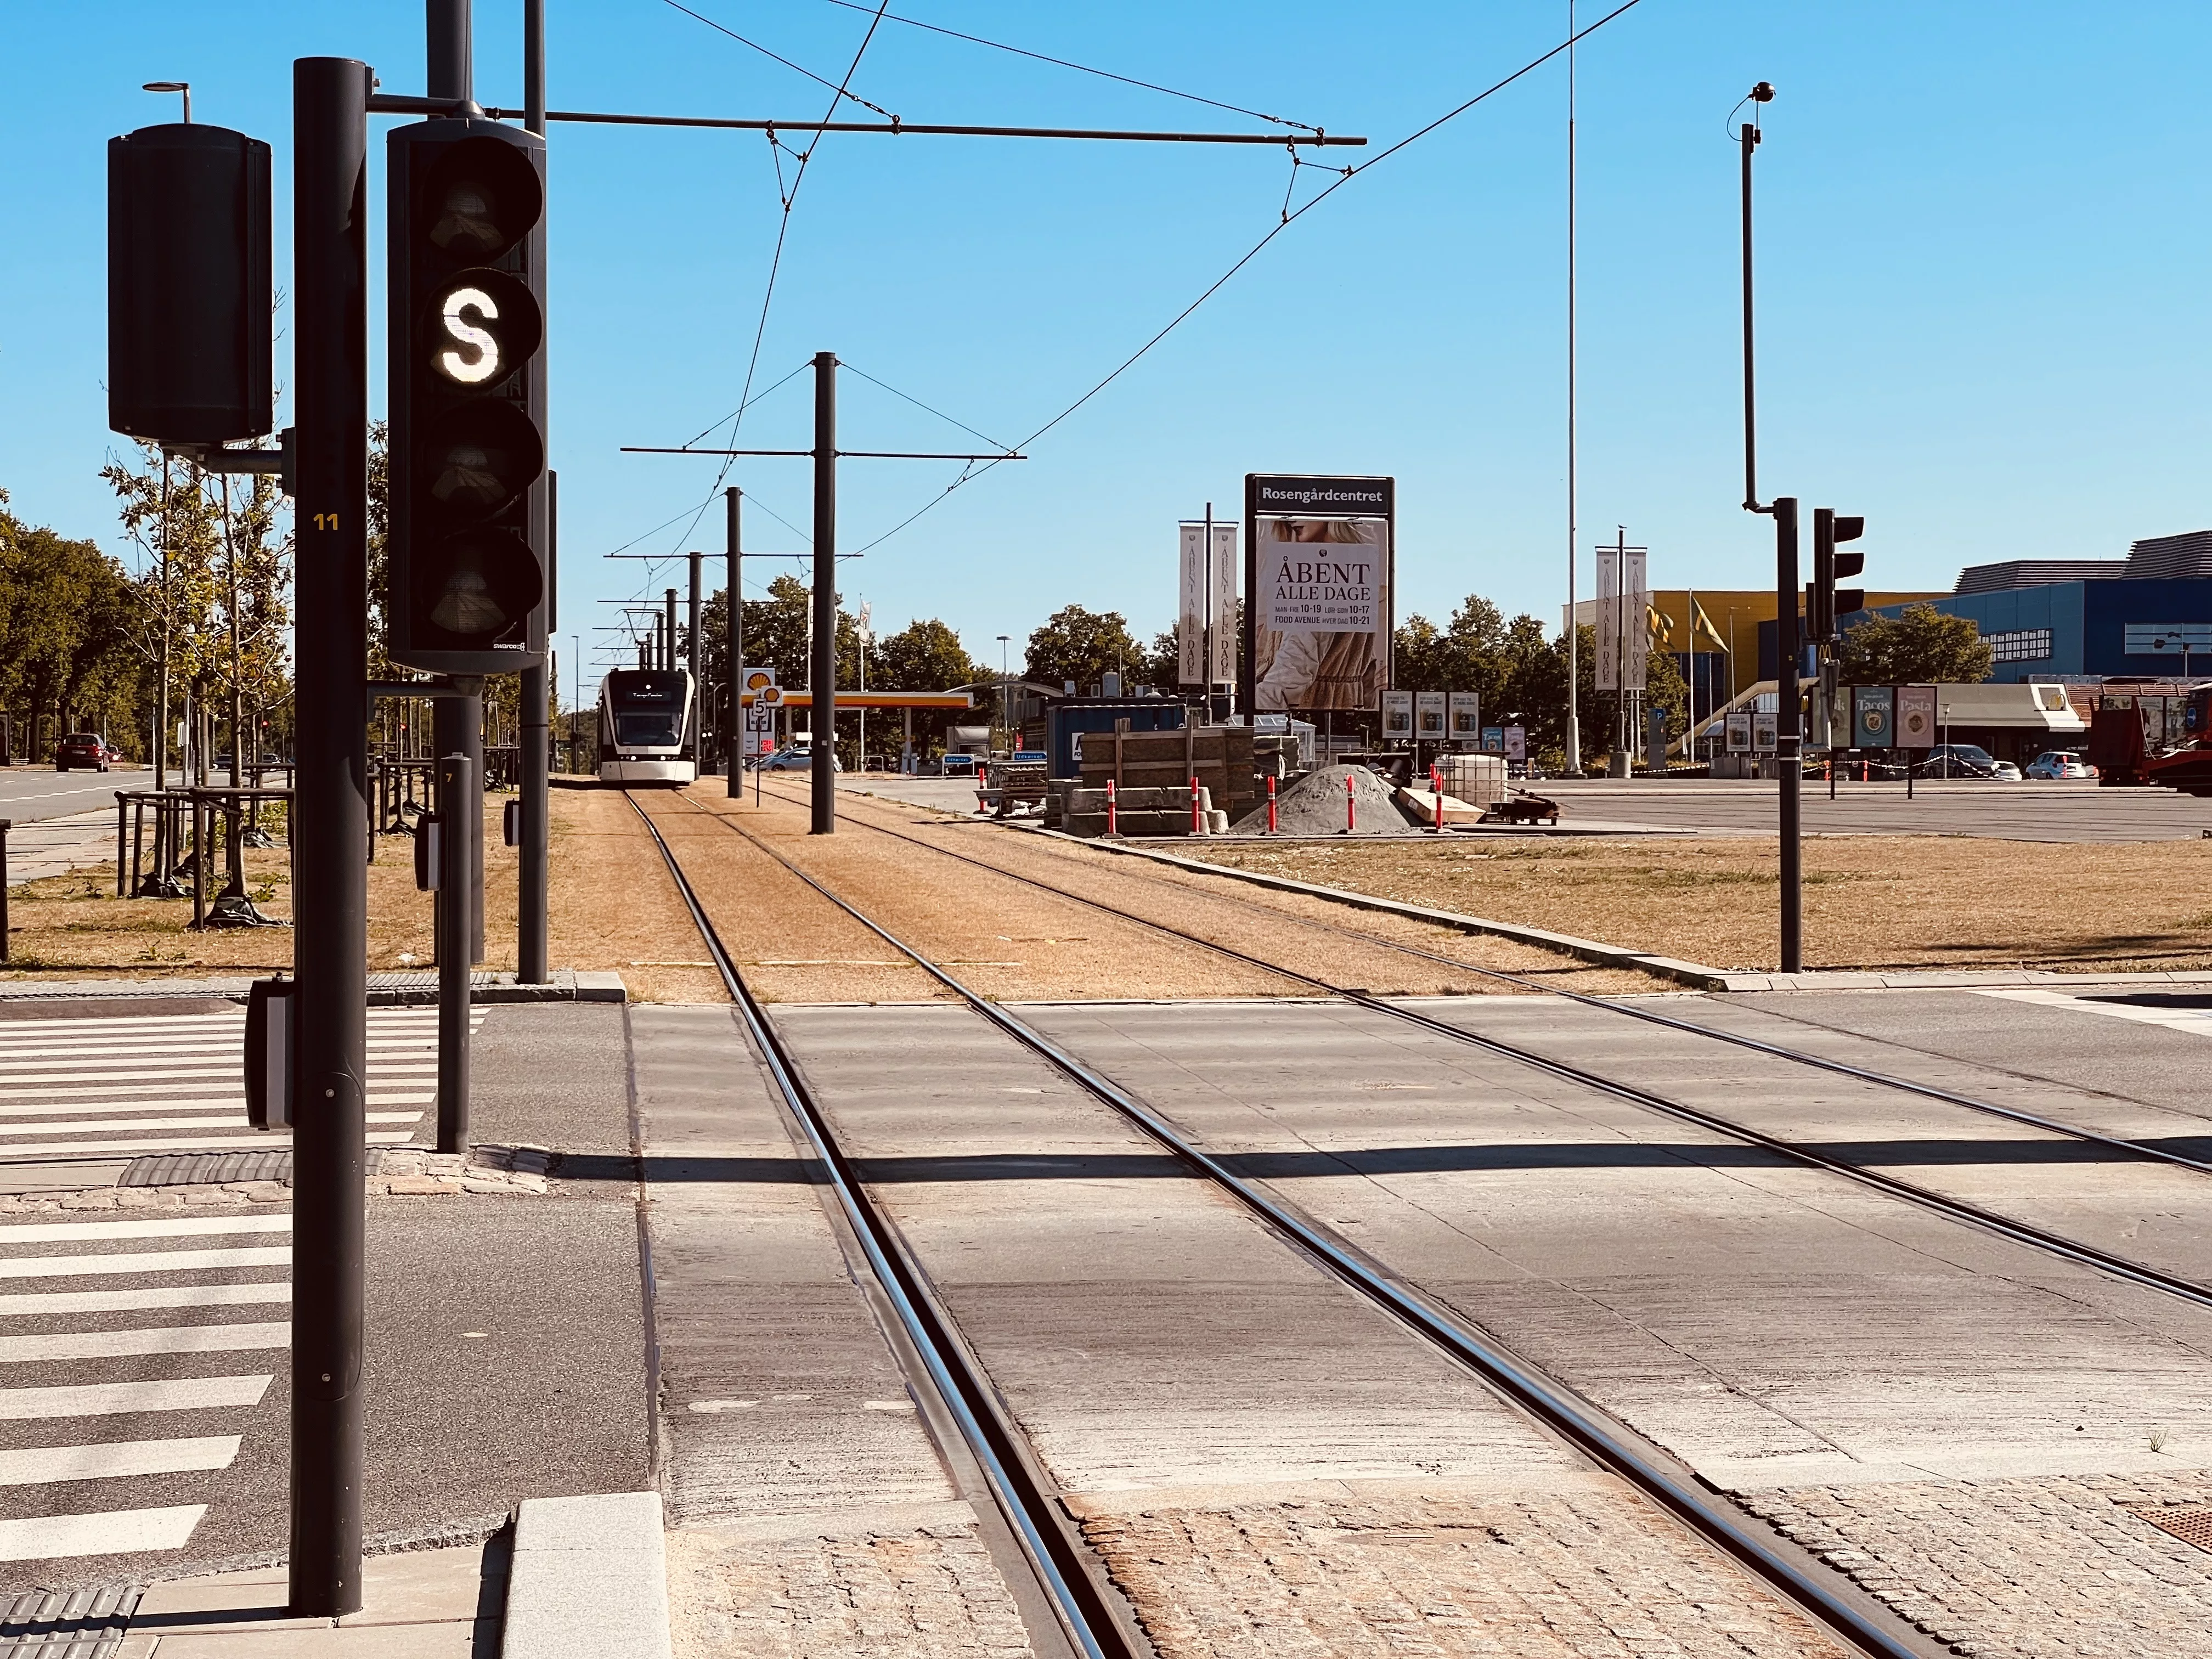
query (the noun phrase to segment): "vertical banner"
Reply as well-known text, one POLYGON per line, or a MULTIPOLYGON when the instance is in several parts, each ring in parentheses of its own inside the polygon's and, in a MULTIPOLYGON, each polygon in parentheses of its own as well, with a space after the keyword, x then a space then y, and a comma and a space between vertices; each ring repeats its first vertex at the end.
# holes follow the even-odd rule
POLYGON ((1480 745, 1482 734, 1480 694, 1471 692, 1452 692, 1448 694, 1447 738, 1453 742, 1480 745))
POLYGON ((1609 691, 1640 691, 1645 689, 1650 639, 1650 597, 1646 580, 1647 549, 1602 544, 1595 549, 1597 602, 1596 641, 1596 690, 1609 691))
POLYGON ((1413 734, 1413 693, 1386 690, 1379 694, 1383 740, 1387 742, 1411 741, 1413 734))
POLYGON ((1415 710, 1415 735, 1422 742, 1442 742, 1447 735, 1447 694, 1440 691, 1418 691, 1414 693, 1415 710))
POLYGON ((1388 477, 1296 477, 1250 474, 1246 478, 1248 593, 1243 674, 1248 709, 1265 712, 1370 711, 1391 682, 1392 600, 1395 555, 1395 480, 1388 477))
MULTIPOLYGON (((1206 601, 1209 571, 1204 520, 1180 524, 1180 571, 1177 628, 1179 684, 1198 689, 1206 684, 1203 645, 1209 612, 1206 601)), ((1239 576, 1238 527, 1234 520, 1215 520, 1211 566, 1212 648, 1212 682, 1218 685, 1235 680, 1239 576)))

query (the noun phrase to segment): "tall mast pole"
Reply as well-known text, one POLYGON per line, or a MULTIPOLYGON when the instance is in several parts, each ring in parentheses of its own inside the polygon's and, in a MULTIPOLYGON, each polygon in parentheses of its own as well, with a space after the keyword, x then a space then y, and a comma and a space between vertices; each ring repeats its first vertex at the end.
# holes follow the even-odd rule
POLYGON ((1568 775, 1582 775, 1578 699, 1579 663, 1576 581, 1577 527, 1577 181, 1575 0, 1569 0, 1567 164, 1567 617, 1568 657, 1565 770, 1568 775))

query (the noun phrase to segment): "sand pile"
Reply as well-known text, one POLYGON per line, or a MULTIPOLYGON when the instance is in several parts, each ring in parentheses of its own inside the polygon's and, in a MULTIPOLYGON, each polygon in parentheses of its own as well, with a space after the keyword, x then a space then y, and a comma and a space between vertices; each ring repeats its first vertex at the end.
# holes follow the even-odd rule
MULTIPOLYGON (((1347 778, 1354 797, 1354 835, 1403 834, 1411 825, 1394 799, 1394 786, 1368 768, 1333 765, 1310 772, 1278 796, 1278 832, 1285 836, 1328 836, 1346 833, 1347 778)), ((1231 834, 1264 835, 1268 825, 1265 800, 1232 824, 1231 834)))

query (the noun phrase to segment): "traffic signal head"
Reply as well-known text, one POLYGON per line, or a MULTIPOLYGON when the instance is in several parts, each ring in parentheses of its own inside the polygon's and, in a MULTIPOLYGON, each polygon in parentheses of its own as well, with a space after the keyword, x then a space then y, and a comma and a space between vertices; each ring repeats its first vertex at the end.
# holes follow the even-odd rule
POLYGON ((398 128, 391 134, 391 380, 386 613, 390 653, 395 661, 430 672, 477 674, 517 672, 542 660, 546 546, 544 331, 544 144, 538 137, 485 120, 438 119, 398 128))
POLYGON ((1864 553, 1838 551, 1838 544, 1858 539, 1864 532, 1864 518, 1858 515, 1838 515, 1832 508, 1815 508, 1814 518, 1814 580, 1807 587, 1807 630, 1814 641, 1832 641, 1840 638, 1839 618, 1864 608, 1864 590, 1837 586, 1838 578, 1859 574, 1864 568, 1864 553))

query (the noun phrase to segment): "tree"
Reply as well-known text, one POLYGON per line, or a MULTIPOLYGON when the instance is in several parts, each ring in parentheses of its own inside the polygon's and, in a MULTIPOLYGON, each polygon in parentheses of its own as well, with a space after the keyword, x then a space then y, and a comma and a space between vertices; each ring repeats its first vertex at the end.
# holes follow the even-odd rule
POLYGON ((50 717, 52 737, 89 726, 136 744, 135 730, 143 679, 132 643, 133 599, 127 574, 91 541, 67 539, 49 528, 27 526, 5 510, 6 494, 0 490, 0 707, 25 717, 21 746, 37 759, 48 758, 40 741, 42 720, 50 717))
POLYGON ((915 620, 898 634, 878 637, 870 654, 869 684, 886 690, 950 690, 989 678, 989 669, 969 658, 957 634, 940 619, 915 620))
POLYGON ((1931 605, 1911 605, 1897 617, 1874 616, 1846 631, 1838 657, 1842 681, 1847 684, 1970 684, 1988 680, 1992 668, 1992 653, 1972 619, 1937 611, 1931 605))
POLYGON ((1091 612, 1081 605, 1071 605, 1056 612, 1030 635, 1025 651, 1024 672, 1028 678, 1056 686, 1071 680, 1083 691, 1096 684, 1106 672, 1121 674, 1131 684, 1130 672, 1150 663, 1150 656, 1131 635, 1121 612, 1091 612))

